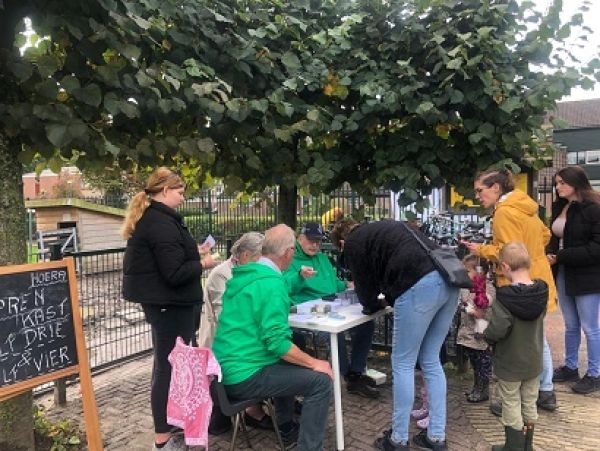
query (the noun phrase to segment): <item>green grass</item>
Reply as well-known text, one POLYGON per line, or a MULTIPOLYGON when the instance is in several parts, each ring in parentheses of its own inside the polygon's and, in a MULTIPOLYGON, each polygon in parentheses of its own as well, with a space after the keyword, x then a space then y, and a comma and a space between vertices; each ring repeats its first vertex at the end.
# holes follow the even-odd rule
POLYGON ((31 245, 31 248, 28 243, 27 248, 27 259, 28 263, 34 263, 38 262, 38 246, 35 244, 31 245))

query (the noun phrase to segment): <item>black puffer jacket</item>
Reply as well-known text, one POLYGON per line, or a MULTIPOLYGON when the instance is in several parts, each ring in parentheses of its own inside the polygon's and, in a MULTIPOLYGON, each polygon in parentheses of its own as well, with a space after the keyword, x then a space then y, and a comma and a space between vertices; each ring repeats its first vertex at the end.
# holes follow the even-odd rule
MULTIPOLYGON (((343 253, 345 263, 352 274, 356 292, 366 312, 372 312, 381 308, 377 299, 378 293, 384 293, 388 305, 393 305, 396 298, 414 285, 425 275, 434 270, 433 263, 424 250, 407 229, 398 221, 387 220, 356 226, 345 240, 343 253)), ((420 238, 433 248, 437 246, 416 230, 420 238)))
POLYGON ((171 208, 159 202, 152 201, 149 207, 138 222, 132 235, 127 242, 124 258, 123 297, 130 301, 148 304, 167 305, 190 305, 202 303, 201 275, 202 271, 197 245, 184 224, 181 216, 171 208))
MULTIPOLYGON (((559 238, 553 234, 551 239, 546 249, 546 253, 557 255, 557 261, 553 269, 556 270, 557 265, 563 265, 565 273, 565 292, 570 296, 600 293, 600 204, 588 201, 571 203, 567 211, 563 240, 563 249, 559 249, 559 238)), ((560 199, 552 205, 552 223, 557 218, 568 201, 564 199, 560 199)))

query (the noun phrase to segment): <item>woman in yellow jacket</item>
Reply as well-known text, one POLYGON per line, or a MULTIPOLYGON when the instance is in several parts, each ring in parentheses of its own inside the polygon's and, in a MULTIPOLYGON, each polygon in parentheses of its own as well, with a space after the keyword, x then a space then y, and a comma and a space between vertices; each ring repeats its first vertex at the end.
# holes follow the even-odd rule
MULTIPOLYGON (((551 232, 538 217, 538 204, 523 191, 516 189, 512 173, 507 170, 487 170, 478 174, 474 183, 475 197, 484 208, 494 208, 492 230, 493 236, 491 244, 464 243, 472 253, 497 263, 500 250, 504 244, 513 241, 523 242, 527 248, 531 259, 530 276, 547 282, 549 289, 549 296, 547 308, 548 312, 555 311, 557 303, 557 297, 555 284, 551 268, 545 253, 545 247, 551 238, 551 232)), ((540 377, 540 385, 538 401, 538 407, 552 411, 558 408, 552 382, 553 369, 551 352, 545 336, 544 338, 543 371, 540 377)), ((498 287, 509 284, 498 268, 496 282, 498 287)), ((492 405, 492 411, 497 414, 500 410, 497 405, 492 405)))

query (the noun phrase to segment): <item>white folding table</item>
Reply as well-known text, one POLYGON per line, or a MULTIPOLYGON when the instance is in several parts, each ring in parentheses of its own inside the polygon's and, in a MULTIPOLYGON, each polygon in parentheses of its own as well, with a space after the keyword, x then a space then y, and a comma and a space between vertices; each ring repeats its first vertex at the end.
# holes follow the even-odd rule
POLYGON ((328 315, 320 317, 315 315, 307 315, 294 313, 289 315, 289 325, 293 328, 309 330, 313 331, 326 332, 330 334, 332 368, 334 376, 334 403, 336 430, 336 441, 338 450, 344 450, 344 439, 343 416, 341 398, 341 386, 339 362, 338 334, 366 322, 371 321, 393 310, 389 307, 381 310, 371 315, 364 315, 361 311, 363 306, 359 304, 352 304, 339 308, 336 313, 344 317, 342 318, 335 318, 328 315))

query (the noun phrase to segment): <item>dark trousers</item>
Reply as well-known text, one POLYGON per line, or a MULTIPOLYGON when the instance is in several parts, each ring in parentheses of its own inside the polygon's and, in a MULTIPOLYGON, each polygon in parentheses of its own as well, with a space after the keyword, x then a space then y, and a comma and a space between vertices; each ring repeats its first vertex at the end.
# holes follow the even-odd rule
POLYGON ((156 434, 169 432, 172 428, 166 421, 166 414, 169 388, 171 376, 171 366, 168 360, 168 356, 174 347, 177 337, 180 336, 188 344, 195 341, 194 306, 176 306, 142 305, 147 322, 151 325, 154 357, 151 386, 151 407, 156 434))
POLYGON ((492 373, 491 355, 488 350, 480 350, 464 347, 467 353, 475 376, 483 381, 489 381, 492 373))
MULTIPOLYGON (((340 372, 341 376, 346 376, 351 373, 357 374, 361 374, 365 372, 367 364, 368 355, 372 345, 375 326, 374 321, 369 321, 343 332, 337 334, 340 372), (349 334, 351 339, 351 347, 350 360, 348 357, 346 341, 347 334, 349 334)), ((302 350, 306 350, 306 341, 305 334, 301 331, 294 331, 292 341, 302 350)), ((330 345, 330 334, 326 332, 317 332, 316 337, 319 343, 314 346, 324 343, 329 349, 330 345)))
POLYGON ((298 443, 298 451, 319 451, 323 449, 323 443, 333 383, 328 375, 302 367, 284 362, 280 362, 275 364, 265 367, 241 383, 225 386, 229 396, 240 399, 273 397, 275 405, 278 423, 282 425, 292 421, 294 412, 294 400, 296 395, 304 396, 298 443))

